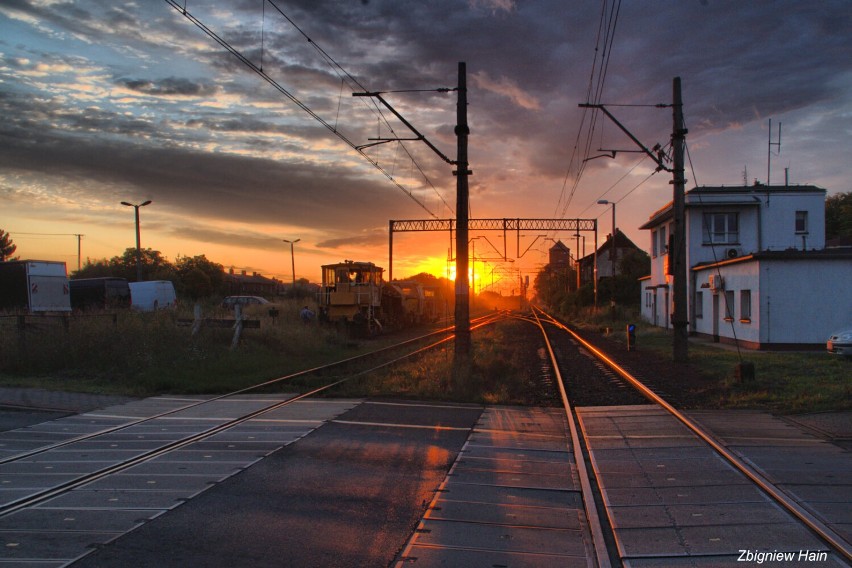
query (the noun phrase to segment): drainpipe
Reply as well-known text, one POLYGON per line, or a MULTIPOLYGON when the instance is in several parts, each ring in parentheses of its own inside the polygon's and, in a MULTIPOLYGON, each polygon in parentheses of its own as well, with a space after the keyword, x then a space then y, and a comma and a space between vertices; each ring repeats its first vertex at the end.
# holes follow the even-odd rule
POLYGON ((758 203, 757 216, 757 241, 758 245, 757 248, 758 252, 763 251, 762 242, 762 202, 760 198, 756 196, 751 196, 758 203))

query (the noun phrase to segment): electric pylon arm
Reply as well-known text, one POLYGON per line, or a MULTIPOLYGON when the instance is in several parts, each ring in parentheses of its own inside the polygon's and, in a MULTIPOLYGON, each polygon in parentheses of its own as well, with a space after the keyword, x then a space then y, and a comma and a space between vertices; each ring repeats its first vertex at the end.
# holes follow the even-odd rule
POLYGON ((673 170, 664 165, 665 156, 659 144, 655 146, 653 150, 649 149, 643 144, 624 126, 606 109, 604 105, 598 104, 582 103, 578 105, 581 108, 592 108, 599 109, 618 127, 647 155, 657 164, 657 171, 663 170, 671 173, 673 170))
POLYGON ((352 96, 357 97, 372 97, 377 99, 389 110, 407 127, 417 136, 416 140, 422 141, 439 156, 442 160, 451 165, 457 165, 457 162, 450 159, 436 147, 421 133, 397 111, 381 96, 382 92, 364 92, 360 93, 353 93, 352 96))

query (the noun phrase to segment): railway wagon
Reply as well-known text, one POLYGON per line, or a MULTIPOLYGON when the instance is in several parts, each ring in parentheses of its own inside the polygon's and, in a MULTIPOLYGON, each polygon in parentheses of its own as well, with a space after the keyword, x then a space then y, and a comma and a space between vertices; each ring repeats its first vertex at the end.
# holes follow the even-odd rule
POLYGON ((412 280, 392 281, 384 285, 382 313, 387 322, 400 327, 423 323, 428 323, 436 321, 440 318, 443 305, 440 287, 436 285, 429 285, 412 280))
POLYGON ((383 268, 377 266, 373 263, 347 260, 341 263, 322 266, 322 281, 318 301, 320 320, 330 322, 343 327, 350 326, 371 334, 376 333, 382 329, 382 308, 383 268))

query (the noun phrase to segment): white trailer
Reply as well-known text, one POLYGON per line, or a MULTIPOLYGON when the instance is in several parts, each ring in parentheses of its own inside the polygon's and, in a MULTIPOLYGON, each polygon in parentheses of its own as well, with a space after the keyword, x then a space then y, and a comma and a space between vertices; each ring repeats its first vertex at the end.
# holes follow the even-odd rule
POLYGON ((65 262, 49 261, 25 260, 0 262, 0 310, 15 311, 24 311, 30 313, 53 312, 71 312, 69 282, 65 262))

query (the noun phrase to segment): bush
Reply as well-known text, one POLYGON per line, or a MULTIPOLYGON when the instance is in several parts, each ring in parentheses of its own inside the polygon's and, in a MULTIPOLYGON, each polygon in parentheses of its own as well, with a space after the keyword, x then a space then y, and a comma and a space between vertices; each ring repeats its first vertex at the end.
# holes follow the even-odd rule
MULTIPOLYGON (((282 375, 329 356, 341 348, 333 333, 315 324, 306 326, 298 319, 299 301, 281 303, 279 318, 261 316, 261 329, 244 329, 241 342, 236 349, 230 349, 234 332, 230 327, 203 327, 196 336, 192 336, 192 307, 153 313, 129 311, 79 314, 51 317, 27 316, 25 329, 19 330, 15 316, 0 318, 0 331, 5 339, 0 344, 0 373, 4 373, 6 382, 17 377, 49 376, 64 389, 143 395, 164 392, 221 392, 246 386, 256 381, 282 375)), ((220 310, 208 311, 204 317, 233 319, 233 315, 220 310)))

